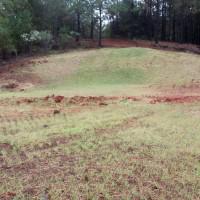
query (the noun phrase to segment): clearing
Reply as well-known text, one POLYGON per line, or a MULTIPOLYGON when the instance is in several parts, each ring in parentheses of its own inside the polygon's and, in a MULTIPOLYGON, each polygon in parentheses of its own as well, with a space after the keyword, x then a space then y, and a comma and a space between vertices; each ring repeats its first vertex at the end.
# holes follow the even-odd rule
POLYGON ((0 75, 0 199, 4 200, 17 199, 23 200, 30 199, 60 200, 73 199, 139 199, 157 200, 166 199, 187 200, 200 198, 200 74, 200 57, 196 54, 167 51, 145 48, 128 47, 126 48, 109 48, 82 50, 75 50, 70 52, 17 60, 2 67, 0 75))

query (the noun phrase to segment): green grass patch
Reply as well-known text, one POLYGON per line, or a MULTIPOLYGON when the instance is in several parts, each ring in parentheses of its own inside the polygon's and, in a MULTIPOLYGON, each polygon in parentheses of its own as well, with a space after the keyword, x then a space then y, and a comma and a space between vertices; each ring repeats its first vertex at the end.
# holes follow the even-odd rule
POLYGON ((147 55, 148 51, 144 49, 136 48, 129 48, 125 49, 104 49, 98 50, 93 54, 89 55, 80 61, 80 64, 77 70, 69 76, 58 82, 54 85, 54 82, 50 87, 56 86, 58 87, 62 85, 65 87, 83 86, 85 87, 90 86, 113 85, 136 84, 144 84, 148 78, 147 75, 143 69, 133 64, 133 60, 139 60, 147 55))
POLYGON ((117 85, 124 84, 140 84, 144 83, 145 77, 145 75, 143 71, 135 68, 136 69, 122 68, 117 68, 107 69, 105 68, 97 69, 90 67, 86 68, 82 67, 82 69, 75 74, 70 77, 65 81, 65 85, 68 86, 68 85, 73 86, 80 85, 85 86, 94 85, 92 86, 98 85, 102 85, 109 84, 113 85, 113 84, 117 85))

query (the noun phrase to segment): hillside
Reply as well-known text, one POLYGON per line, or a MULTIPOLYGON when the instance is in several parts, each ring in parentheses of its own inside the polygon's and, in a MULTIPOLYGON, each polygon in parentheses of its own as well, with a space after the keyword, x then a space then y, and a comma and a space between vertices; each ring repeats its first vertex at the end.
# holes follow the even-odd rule
MULTIPOLYGON (((110 90, 116 90, 118 94, 124 94, 137 95, 137 88, 145 89, 144 93, 152 89, 184 89, 191 88, 195 89, 187 92, 195 92, 199 85, 200 65, 200 60, 199 56, 194 54, 156 50, 145 48, 129 48, 111 48, 87 50, 80 50, 71 52, 40 57, 21 59, 6 66, 4 66, 1 75, 0 83, 3 87, 9 83, 16 83, 16 89, 14 86, 14 95, 22 96, 40 92, 44 94, 54 93, 62 95, 76 95, 87 92, 88 95, 106 95, 105 87, 109 86, 106 90, 111 95, 110 90), (25 91, 17 93, 20 89, 25 91), (129 93, 131 89, 134 93, 129 93)), ((2 90, 3 94, 8 92, 6 90, 2 90)))
POLYGON ((199 149, 200 143, 200 126, 199 122, 200 110, 200 58, 196 54, 156 50, 145 48, 131 48, 109 48, 86 50, 76 50, 69 52, 17 60, 3 67, 0 76, 1 91, 0 98, 0 199, 54 199, 58 200, 71 199, 187 199, 199 199, 200 175, 199 149))

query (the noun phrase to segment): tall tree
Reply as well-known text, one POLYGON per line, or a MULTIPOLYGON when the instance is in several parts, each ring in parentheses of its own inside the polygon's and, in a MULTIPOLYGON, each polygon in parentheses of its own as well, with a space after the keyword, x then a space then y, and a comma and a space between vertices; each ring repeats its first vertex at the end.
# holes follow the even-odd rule
POLYGON ((102 45, 102 38, 103 24, 104 16, 106 12, 106 9, 109 3, 109 0, 96 0, 96 8, 98 12, 99 25, 99 29, 98 44, 100 48, 102 45))
POLYGON ((22 44, 22 40, 21 36, 24 32, 28 32, 31 30, 32 24, 32 14, 30 10, 30 5, 28 1, 29 0, 23 0, 25 1, 19 0, 1 0, 0 18, 1 38, 1 47, 0 47, 4 53, 3 52, 4 57, 6 53, 6 50, 11 49, 17 49, 19 50, 22 44))
POLYGON ((160 13, 160 0, 155 0, 155 9, 156 9, 155 13, 155 17, 154 28, 155 26, 154 31, 155 29, 154 35, 155 43, 157 44, 159 41, 159 29, 160 23, 159 25, 160 13))
POLYGON ((90 21, 90 39, 94 39, 94 35, 95 23, 95 8, 96 10, 95 5, 95 0, 88 0, 87 2, 89 10, 87 11, 89 11, 90 21))

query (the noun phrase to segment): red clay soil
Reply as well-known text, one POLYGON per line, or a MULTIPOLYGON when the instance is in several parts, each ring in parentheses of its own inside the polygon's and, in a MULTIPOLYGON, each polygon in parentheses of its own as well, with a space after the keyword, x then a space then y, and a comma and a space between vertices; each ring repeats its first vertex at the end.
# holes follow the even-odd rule
POLYGON ((32 57, 24 58, 20 58, 19 56, 19 58, 12 60, 10 60, 4 63, 0 63, 0 73, 2 73, 9 70, 19 67, 25 67, 29 65, 34 65, 39 64, 48 63, 48 60, 46 59, 39 60, 37 61, 33 60, 33 58, 32 57))
MULTIPOLYGON (((62 96, 51 96, 53 97, 49 97, 48 100, 52 100, 51 99, 57 103, 65 102, 69 104, 85 106, 84 105, 93 105, 105 106, 109 104, 109 103, 113 103, 121 101, 128 101, 135 102, 145 100, 141 98, 133 96, 119 97, 115 96, 111 97, 101 96, 87 96, 89 97, 81 96, 76 96, 69 98, 62 96)), ((151 104, 160 103, 187 103, 200 102, 200 96, 149 96, 148 99, 150 98, 150 102, 151 104)), ((43 99, 46 100, 47 96, 43 99)))
MULTIPOLYGON (((102 42, 102 46, 105 47, 121 48, 132 47, 138 47, 149 48, 165 50, 178 51, 185 52, 189 52, 193 53, 200 54, 200 48, 198 45, 188 44, 181 44, 173 42, 159 42, 159 44, 155 44, 155 42, 146 40, 137 40, 119 39, 103 39, 102 42)), ((92 47, 94 48, 98 46, 98 42, 93 40, 83 40, 83 42, 85 45, 86 43, 88 47, 92 47)))
MULTIPOLYGON (((113 102, 126 100, 133 101, 140 101, 141 99, 137 97, 133 96, 125 97, 109 96, 111 97, 101 96, 76 96, 69 98, 70 97, 59 96, 51 95, 53 96, 48 96, 43 98, 44 101, 53 101, 56 103, 61 103, 63 102, 68 104, 77 105, 82 105, 80 106, 89 105, 94 105, 105 106, 109 104, 107 103, 113 103, 113 102)), ((26 99, 25 101, 27 101, 26 99)))
POLYGON ((49 103, 64 104, 74 105, 85 106, 95 105, 96 106, 106 106, 110 104, 120 102, 127 101, 132 102, 143 101, 147 100, 147 102, 152 103, 150 104, 163 103, 176 103, 174 104, 187 103, 200 102, 200 96, 191 96, 177 95, 171 96, 173 95, 161 96, 146 96, 142 98, 143 97, 127 96, 114 96, 110 97, 102 96, 79 96, 69 97, 59 96, 51 95, 53 96, 48 96, 41 98, 18 98, 16 101, 17 104, 29 104, 33 103, 44 102, 45 104, 49 103))
POLYGON ((1 195, 0 196, 0 200, 10 200, 14 199, 17 194, 13 192, 8 192, 6 193, 5 193, 1 195))
POLYGON ((154 96, 145 96, 141 97, 129 96, 120 97, 115 96, 111 97, 99 96, 77 96, 71 97, 57 96, 54 95, 41 98, 16 98, 11 101, 8 99, 3 99, 0 101, 0 105, 3 106, 27 104, 34 104, 35 109, 29 113, 17 113, 19 112, 12 113, 8 113, 7 117, 12 118, 23 118, 27 116, 41 116, 46 115, 44 116, 56 115, 62 113, 76 113, 80 111, 85 108, 92 108, 97 106, 101 107, 119 103, 120 102, 128 102, 132 103, 141 101, 141 102, 153 104, 158 104, 162 103, 169 104, 178 104, 195 103, 200 102, 200 96, 192 96, 176 95, 154 96), (78 107, 66 107, 66 105, 72 105, 78 107))
POLYGON ((150 102, 151 104, 164 103, 171 103, 178 104, 187 103, 200 102, 200 96, 162 96, 158 97, 156 96, 155 96, 148 97, 152 100, 150 102))
POLYGON ((45 59, 38 60, 36 61, 32 59, 34 58, 20 58, 20 57, 14 60, 10 60, 4 63, 5 64, 0 63, 0 82, 1 88, 9 90, 24 90, 24 88, 28 88, 33 86, 32 85, 40 84, 42 82, 40 77, 30 71, 23 74, 23 75, 19 73, 15 73, 16 69, 21 68, 23 68, 34 65, 39 64, 47 63, 49 61, 45 59))

